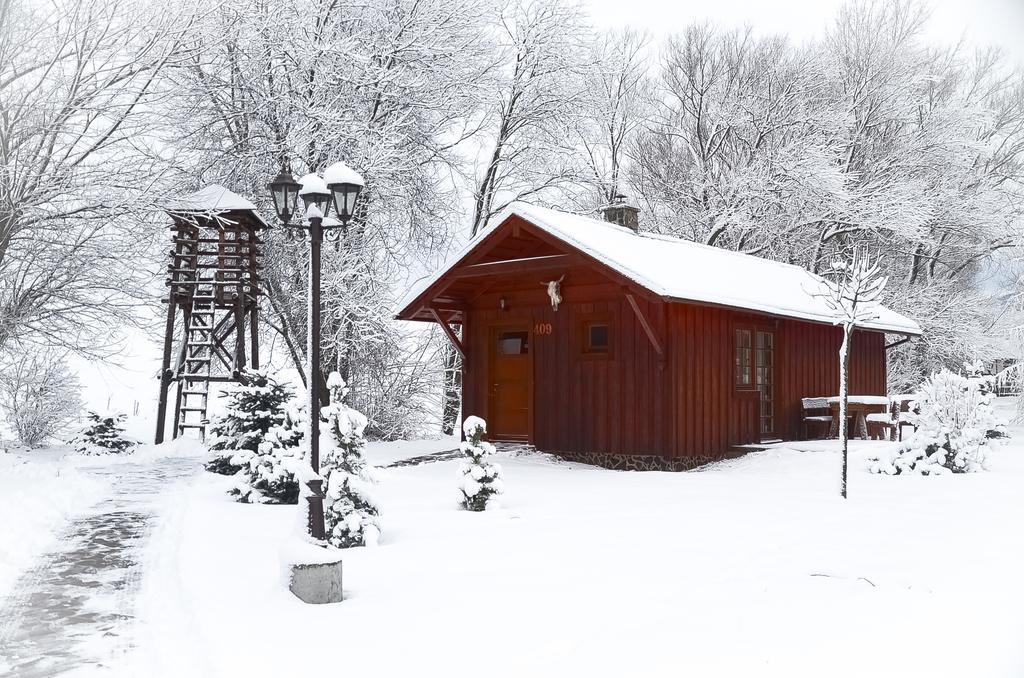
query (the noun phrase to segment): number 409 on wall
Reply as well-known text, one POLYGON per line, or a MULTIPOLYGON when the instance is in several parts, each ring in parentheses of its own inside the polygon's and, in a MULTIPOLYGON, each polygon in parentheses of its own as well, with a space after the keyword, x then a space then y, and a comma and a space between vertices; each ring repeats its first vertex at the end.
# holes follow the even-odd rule
POLYGON ((553 332, 553 327, 551 323, 537 323, 534 327, 534 335, 551 335, 553 332))

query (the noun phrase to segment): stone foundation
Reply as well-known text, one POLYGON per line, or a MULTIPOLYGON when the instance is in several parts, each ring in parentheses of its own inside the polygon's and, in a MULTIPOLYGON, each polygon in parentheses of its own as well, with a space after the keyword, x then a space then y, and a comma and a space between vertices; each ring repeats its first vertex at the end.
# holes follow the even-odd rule
POLYGON ((511 456, 523 454, 547 454, 563 460, 596 466, 612 470, 629 471, 659 471, 678 472, 691 471, 715 462, 738 457, 756 449, 755 445, 744 448, 735 448, 720 454, 683 457, 668 457, 657 455, 639 455, 608 453, 539 450, 532 445, 525 443, 495 442, 495 447, 500 451, 511 456))
POLYGON ((667 457, 655 455, 638 455, 586 452, 587 453, 556 451, 551 453, 570 461, 597 466, 613 470, 630 471, 666 471, 675 472, 690 471, 711 463, 725 459, 740 456, 744 452, 739 452, 716 455, 707 455, 687 457, 667 457))

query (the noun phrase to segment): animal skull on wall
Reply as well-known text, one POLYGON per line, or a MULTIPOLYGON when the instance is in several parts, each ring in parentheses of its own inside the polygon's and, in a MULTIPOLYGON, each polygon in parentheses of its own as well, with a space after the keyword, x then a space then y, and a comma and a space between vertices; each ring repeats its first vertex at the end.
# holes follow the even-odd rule
POLYGON ((562 301, 560 286, 565 277, 564 274, 557 280, 542 282, 541 284, 546 286, 548 295, 550 299, 553 310, 557 312, 559 306, 562 301))

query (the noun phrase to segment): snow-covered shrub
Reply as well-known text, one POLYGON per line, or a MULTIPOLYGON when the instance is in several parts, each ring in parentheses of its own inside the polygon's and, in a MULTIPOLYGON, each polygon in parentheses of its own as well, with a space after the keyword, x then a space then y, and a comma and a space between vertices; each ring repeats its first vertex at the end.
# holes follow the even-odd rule
POLYGON ((299 496, 299 482, 295 475, 295 465, 302 462, 303 449, 299 447, 304 434, 304 418, 296 407, 290 405, 285 407, 282 421, 269 429, 255 451, 244 449, 240 450, 229 460, 231 464, 240 466, 241 470, 236 476, 239 482, 230 492, 242 502, 255 503, 296 504, 299 496))
MULTIPOLYGON (((964 367, 967 378, 981 394, 990 398, 989 403, 996 395, 997 376, 984 373, 984 363, 978 359, 972 362, 964 362, 964 367)), ((986 431, 986 438, 1004 438, 1008 436, 1005 422, 994 419, 995 427, 986 431)))
POLYGON ((1003 424, 998 421, 992 406, 992 392, 984 388, 980 381, 944 369, 925 380, 912 403, 909 419, 917 427, 906 443, 889 456, 873 460, 869 467, 872 472, 892 474, 915 473, 926 475, 973 472, 985 469, 986 452, 996 432, 1003 430, 1003 424))
POLYGON ((239 482, 231 491, 240 501, 252 503, 298 503, 299 487, 291 469, 293 460, 301 454, 299 444, 303 429, 298 411, 289 405, 292 395, 291 389, 279 383, 264 372, 250 369, 245 371, 246 382, 227 393, 228 402, 224 414, 213 421, 210 431, 209 447, 216 455, 206 466, 207 470, 227 475, 235 475, 239 482))
POLYGON ((78 416, 81 408, 80 387, 77 377, 72 373, 64 359, 56 354, 48 352, 28 353, 0 365, 0 405, 11 428, 23 444, 29 447, 37 447, 60 432, 78 416))
POLYGON ((460 449, 468 459, 462 463, 458 472, 459 486, 462 496, 461 504, 465 509, 473 511, 483 511, 493 502, 493 498, 503 492, 504 487, 501 478, 501 465, 487 461, 487 457, 494 455, 495 447, 482 439, 486 431, 486 423, 481 417, 469 416, 462 425, 467 440, 460 444, 460 449))
POLYGON ((90 410, 87 414, 89 422, 79 435, 74 441, 76 445, 76 451, 82 454, 96 455, 103 454, 117 454, 129 452, 134 448, 135 443, 123 437, 124 430, 121 425, 126 419, 126 415, 110 413, 104 415, 90 410))
POLYGON ((347 406, 343 400, 348 391, 344 381, 337 372, 332 372, 328 380, 331 397, 331 404, 322 410, 327 425, 320 438, 321 461, 320 472, 325 481, 325 528, 328 542, 339 548, 376 545, 380 534, 379 507, 371 491, 375 480, 361 453, 365 444, 364 433, 367 423, 366 416, 347 406))

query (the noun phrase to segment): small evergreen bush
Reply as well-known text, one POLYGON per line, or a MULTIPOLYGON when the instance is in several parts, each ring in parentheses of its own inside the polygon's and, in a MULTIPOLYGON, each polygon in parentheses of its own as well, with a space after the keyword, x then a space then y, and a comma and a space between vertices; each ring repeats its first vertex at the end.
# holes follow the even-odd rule
POLYGON ((325 481, 325 526, 328 543, 340 548, 376 545, 380 534, 380 508, 371 491, 375 480, 362 455, 365 443, 364 432, 367 422, 366 417, 343 402, 347 389, 344 381, 337 372, 332 372, 328 381, 332 402, 323 411, 327 421, 327 429, 332 445, 321 444, 321 474, 325 481))
POLYGON ((209 448, 216 454, 205 467, 212 472, 235 476, 239 483, 230 491, 240 501, 250 503, 298 503, 299 485, 292 470, 296 459, 301 455, 299 444, 303 435, 301 418, 297 410, 289 406, 292 390, 261 371, 249 369, 244 372, 247 381, 227 394, 228 402, 224 414, 212 422, 209 448))
POLYGON ((491 443, 483 441, 483 437, 486 432, 486 423, 481 417, 471 416, 465 420, 463 427, 466 439, 459 447, 468 459, 460 467, 458 474, 460 482, 459 486, 462 496, 461 507, 471 511, 484 511, 494 502, 494 497, 504 491, 500 465, 488 462, 487 458, 495 453, 495 448, 491 443))
POLYGON ((123 414, 108 414, 102 415, 90 410, 87 414, 89 423, 75 440, 77 453, 92 455, 107 454, 119 454, 129 452, 134 448, 135 444, 123 437, 123 427, 120 426, 127 417, 123 414))

